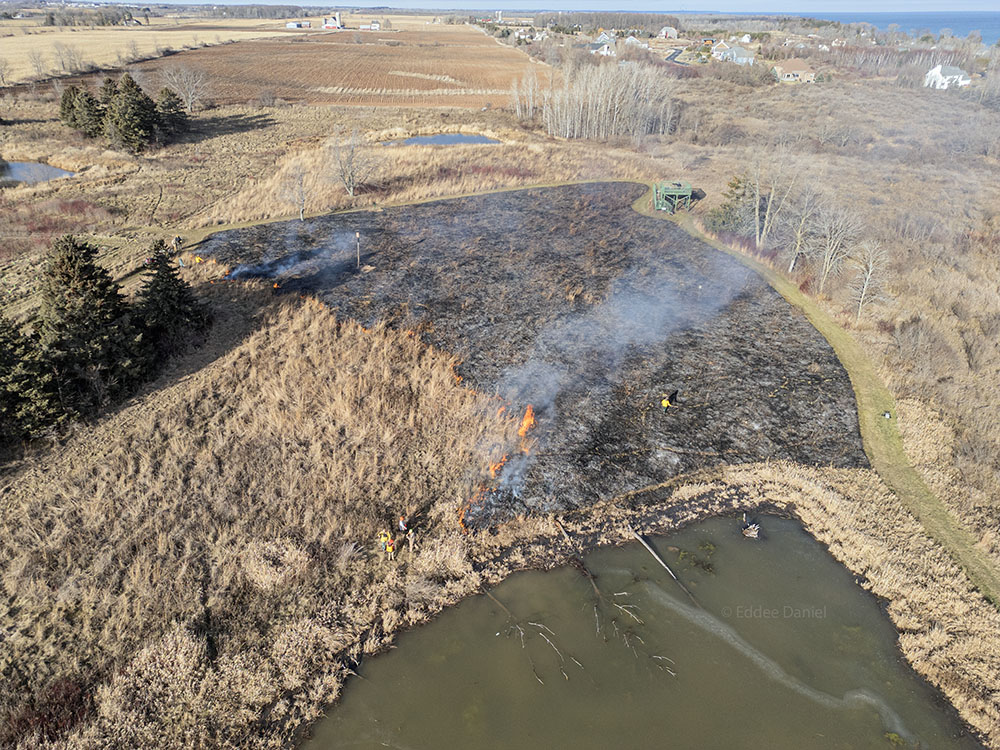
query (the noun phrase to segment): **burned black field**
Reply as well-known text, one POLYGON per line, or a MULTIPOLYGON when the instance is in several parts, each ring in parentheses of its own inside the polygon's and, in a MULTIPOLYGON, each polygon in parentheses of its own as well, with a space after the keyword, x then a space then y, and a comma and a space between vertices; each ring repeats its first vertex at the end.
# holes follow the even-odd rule
POLYGON ((866 467, 850 380, 825 340, 804 317, 743 265, 665 222, 639 215, 629 207, 643 192, 642 185, 614 183, 519 191, 232 230, 212 236, 199 251, 230 266, 233 278, 273 277, 282 293, 314 293, 344 316, 370 325, 380 320, 414 331, 427 342, 462 357, 458 372, 469 386, 500 396, 521 412, 532 403, 537 419, 531 454, 509 460, 498 480, 502 503, 486 503, 473 512, 481 523, 518 510, 574 507, 655 483, 712 464, 788 459, 805 464, 866 467), (661 398, 677 389, 676 405, 664 411, 661 398))

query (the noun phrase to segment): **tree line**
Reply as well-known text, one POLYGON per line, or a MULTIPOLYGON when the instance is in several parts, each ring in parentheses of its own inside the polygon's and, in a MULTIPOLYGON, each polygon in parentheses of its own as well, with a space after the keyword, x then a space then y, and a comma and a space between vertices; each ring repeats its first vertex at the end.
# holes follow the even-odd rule
POLYGON ((786 274, 803 273, 803 284, 824 295, 845 270, 854 271, 847 287, 857 323, 868 306, 882 297, 888 261, 886 250, 879 240, 867 235, 865 224, 857 213, 825 197, 812 185, 802 182, 799 172, 786 151, 780 148, 758 154, 744 173, 733 177, 724 195, 724 202, 707 214, 704 225, 712 233, 732 236, 748 241, 755 251, 766 256, 783 256, 787 262, 786 274))
POLYGON ((65 125, 81 132, 89 138, 105 137, 111 147, 137 153, 154 143, 162 143, 187 130, 189 124, 182 100, 171 88, 163 87, 156 101, 149 97, 129 74, 125 72, 117 82, 111 77, 106 78, 96 95, 86 88, 71 85, 64 90, 60 102, 60 119, 65 125))
POLYGON ((0 314, 0 450, 53 431, 73 421, 92 417, 101 410, 128 397, 143 382, 156 375, 165 360, 186 348, 206 326, 209 318, 187 283, 181 278, 162 240, 152 245, 142 286, 133 300, 126 300, 108 271, 98 264, 96 246, 68 235, 57 240, 50 249, 40 283, 41 301, 39 316, 33 330, 26 331, 0 314))
POLYGON ((635 141, 648 134, 669 134, 674 132, 680 112, 679 103, 674 96, 675 80, 662 69, 632 61, 628 65, 604 64, 570 64, 562 66, 561 83, 541 87, 532 71, 513 86, 511 98, 512 106, 519 119, 540 120, 549 135, 567 138, 606 139, 614 137, 628 137, 635 141))

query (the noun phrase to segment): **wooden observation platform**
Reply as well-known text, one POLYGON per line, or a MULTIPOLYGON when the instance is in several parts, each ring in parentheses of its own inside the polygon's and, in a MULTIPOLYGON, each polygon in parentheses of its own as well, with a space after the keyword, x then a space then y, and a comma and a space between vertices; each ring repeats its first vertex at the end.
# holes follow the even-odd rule
POLYGON ((693 190, 691 184, 683 181, 666 181, 654 184, 653 207, 657 210, 667 211, 673 213, 680 208, 689 209, 691 204, 693 190))

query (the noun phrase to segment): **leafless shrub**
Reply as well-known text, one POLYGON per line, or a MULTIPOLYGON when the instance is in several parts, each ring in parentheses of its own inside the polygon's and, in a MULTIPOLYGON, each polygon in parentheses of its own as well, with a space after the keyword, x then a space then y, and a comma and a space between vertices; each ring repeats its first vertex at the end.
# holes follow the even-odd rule
POLYGON ((881 299, 883 295, 884 277, 886 270, 886 254, 881 244, 874 240, 866 240, 859 245, 851 260, 856 271, 856 275, 850 286, 852 300, 856 305, 855 325, 859 323, 864 309, 873 302, 881 299))
POLYGON ((183 66, 163 68, 160 74, 163 85, 173 90, 181 99, 188 112, 192 113, 198 105, 202 103, 208 94, 209 86, 209 79, 204 70, 183 66))
POLYGON ((43 54, 38 50, 34 49, 27 53, 27 58, 31 66, 36 79, 40 79, 44 77, 45 73, 45 66, 43 54))
POLYGON ((356 129, 346 141, 336 142, 328 146, 331 167, 333 171, 333 179, 339 182, 351 197, 356 195, 357 191, 371 179, 377 170, 378 162, 370 152, 365 147, 356 129))

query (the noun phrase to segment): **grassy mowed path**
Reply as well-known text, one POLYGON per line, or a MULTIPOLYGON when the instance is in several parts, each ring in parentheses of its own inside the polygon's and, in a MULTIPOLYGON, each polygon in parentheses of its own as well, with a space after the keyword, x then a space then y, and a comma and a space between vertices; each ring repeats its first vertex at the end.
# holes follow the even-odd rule
POLYGON ((688 215, 673 216, 654 211, 651 206, 651 190, 632 205, 638 213, 671 221, 690 234, 737 259, 762 277, 791 304, 800 309, 815 328, 828 340, 850 377, 857 401, 860 429, 865 451, 873 468, 909 511, 917 517, 929 535, 948 551, 974 584, 993 605, 1000 608, 1000 570, 976 545, 974 537, 962 527, 909 463, 897 425, 895 401, 857 341, 825 312, 815 300, 802 293, 795 284, 770 267, 701 233, 688 215), (882 415, 888 411, 893 417, 887 420, 882 415))

